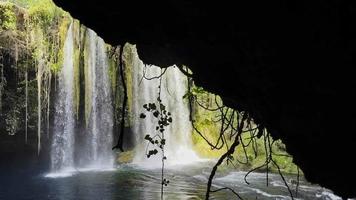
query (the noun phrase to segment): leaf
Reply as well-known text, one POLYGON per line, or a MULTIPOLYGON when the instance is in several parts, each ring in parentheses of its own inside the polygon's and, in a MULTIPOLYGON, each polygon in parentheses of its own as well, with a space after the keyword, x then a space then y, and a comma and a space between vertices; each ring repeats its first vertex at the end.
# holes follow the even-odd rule
POLYGON ((159 112, 157 111, 156 110, 153 114, 155 118, 156 116, 156 119, 159 115, 159 112))
POLYGON ((149 108, 152 110, 156 110, 156 106, 155 103, 149 103, 149 108))
POLYGON ((160 104, 160 110, 163 110, 161 111, 165 110, 165 106, 162 104, 160 104))
POLYGON ((172 123, 172 118, 170 118, 172 117, 168 118, 168 122, 172 123))
POLYGON ((171 114, 172 113, 168 112, 168 116, 171 116, 171 114))
POLYGON ((162 139, 161 142, 162 145, 165 145, 166 140, 164 139, 162 139))
POLYGON ((151 139, 150 135, 147 134, 144 139, 147 140, 151 140, 151 139))
POLYGON ((148 155, 151 155, 149 156, 154 155, 158 153, 157 149, 153 149, 155 150, 150 150, 148 153, 148 155))
POLYGON ((147 104, 145 104, 144 103, 143 108, 147 109, 147 104))
POLYGON ((147 116, 143 113, 141 113, 139 117, 142 119, 143 119, 147 116))

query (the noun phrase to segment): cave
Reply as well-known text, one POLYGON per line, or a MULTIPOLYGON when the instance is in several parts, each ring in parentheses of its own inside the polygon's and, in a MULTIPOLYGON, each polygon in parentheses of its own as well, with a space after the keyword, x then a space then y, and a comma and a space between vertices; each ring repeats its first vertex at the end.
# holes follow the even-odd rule
POLYGON ((104 1, 96 2, 80 0, 76 1, 53 0, 61 7, 83 23, 94 30, 108 43, 112 45, 136 44, 140 58, 146 63, 166 67, 173 65, 190 67, 197 85, 221 96, 225 104, 233 108, 250 113, 257 123, 267 128, 275 140, 280 139, 286 144, 287 152, 293 156, 293 160, 303 171, 307 180, 331 189, 337 194, 345 198, 356 196, 355 169, 352 163, 356 141, 355 87, 356 85, 354 59, 356 49, 354 32, 356 6, 354 2, 336 1, 255 1, 242 2, 154 1, 104 1))

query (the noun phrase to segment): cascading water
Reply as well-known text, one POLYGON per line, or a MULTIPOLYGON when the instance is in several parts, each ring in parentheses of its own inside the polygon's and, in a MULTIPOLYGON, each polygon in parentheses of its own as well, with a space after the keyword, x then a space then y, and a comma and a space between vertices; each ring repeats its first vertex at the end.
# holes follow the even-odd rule
POLYGON ((111 148, 113 144, 113 112, 108 60, 104 41, 95 34, 92 30, 88 29, 87 34, 87 53, 85 70, 88 72, 85 75, 85 94, 86 102, 90 102, 86 105, 88 112, 88 121, 84 137, 75 142, 75 128, 76 124, 74 100, 74 62, 74 38, 73 28, 71 23, 68 30, 64 46, 64 55, 63 66, 58 78, 58 83, 55 106, 54 123, 51 151, 51 173, 46 177, 54 177, 71 175, 75 171, 83 169, 89 169, 102 170, 113 168, 114 158, 111 148), (85 141, 81 145, 77 145, 81 141, 85 141), (75 157, 79 159, 75 163, 74 159, 75 157))
POLYGON ((86 101, 90 103, 90 111, 87 130, 87 154, 86 161, 84 164, 85 167, 100 169, 105 168, 112 168, 114 163, 113 153, 111 149, 113 144, 113 112, 111 92, 111 85, 110 87, 108 60, 104 41, 95 34, 92 30, 88 30, 88 40, 89 44, 88 55, 88 71, 86 79, 88 86, 86 90, 86 98, 91 98, 86 101))
MULTIPOLYGON (((167 127, 165 133, 166 143, 165 148, 165 152, 167 159, 167 167, 179 164, 189 164, 200 159, 192 149, 192 143, 191 138, 192 128, 189 119, 189 112, 188 103, 183 97, 187 90, 187 78, 182 74, 178 68, 174 67, 169 67, 163 76, 161 88, 161 95, 162 103, 166 105, 168 111, 172 113, 173 123, 167 127)), ((158 93, 159 79, 147 80, 143 78, 143 71, 145 71, 145 77, 154 77, 161 74, 161 68, 154 66, 145 66, 139 59, 136 52, 133 52, 132 69, 132 93, 133 103, 132 107, 134 125, 133 130, 136 137, 136 151, 133 163, 146 167, 161 167, 160 157, 157 155, 147 159, 146 154, 146 149, 147 141, 143 140, 146 134, 153 134, 157 123, 152 115, 148 114, 145 120, 139 118, 140 113, 144 112, 143 105, 145 104, 155 102, 157 101, 158 93)))
POLYGON ((58 82, 57 93, 55 105, 54 124, 54 131, 52 140, 51 153, 51 169, 52 173, 56 173, 63 174, 71 173, 74 169, 74 132, 75 124, 73 99, 74 81, 74 62, 73 57, 74 51, 73 34, 72 23, 69 27, 64 45, 64 55, 63 66, 61 71, 59 75, 58 82))

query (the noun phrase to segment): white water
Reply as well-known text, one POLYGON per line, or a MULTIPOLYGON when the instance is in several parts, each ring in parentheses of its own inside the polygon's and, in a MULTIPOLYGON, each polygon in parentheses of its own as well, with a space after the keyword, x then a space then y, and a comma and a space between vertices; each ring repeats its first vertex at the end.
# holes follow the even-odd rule
POLYGON ((72 25, 70 25, 67 34, 64 46, 64 58, 62 70, 59 75, 57 93, 55 105, 54 124, 54 132, 52 140, 51 153, 51 173, 55 175, 56 174, 70 174, 74 169, 74 132, 75 124, 73 102, 73 89, 74 75, 73 71, 74 67, 74 63, 73 56, 74 52, 73 35, 72 25))
POLYGON ((88 29, 87 36, 88 47, 87 52, 88 52, 86 70, 87 69, 85 94, 86 102, 91 102, 87 106, 90 108, 89 119, 85 132, 84 137, 80 137, 78 142, 75 142, 75 126, 76 122, 75 118, 74 97, 74 51, 73 30, 72 25, 69 26, 64 46, 64 58, 62 70, 59 75, 55 106, 54 127, 51 150, 51 173, 45 176, 54 178, 59 177, 64 177, 72 175, 77 171, 98 170, 108 170, 113 168, 114 162, 114 157, 111 148, 113 144, 113 113, 108 60, 104 41, 96 35, 93 31, 88 29), (74 162, 75 155, 78 155, 78 161, 74 162))
POLYGON ((111 149, 113 145, 113 112, 109 72, 108 60, 104 41, 95 34, 92 30, 88 30, 88 35, 87 35, 89 44, 88 55, 88 77, 85 78, 91 82, 86 90, 86 98, 91 98, 86 102, 91 102, 90 106, 91 106, 89 117, 89 123, 87 129, 87 134, 86 138, 88 141, 86 147, 86 161, 83 166, 85 167, 97 169, 106 168, 112 168, 114 163, 113 153, 111 149))
MULTIPOLYGON (((191 139, 192 129, 189 119, 189 110, 187 100, 182 98, 187 91, 187 78, 175 67, 169 67, 162 78, 161 95, 162 103, 166 106, 166 110, 172 113, 173 122, 166 128, 165 133, 166 144, 165 147, 165 154, 167 158, 166 165, 170 167, 178 165, 190 164, 199 160, 199 158, 192 149, 192 143, 191 139)), ((139 59, 135 50, 133 50, 132 55, 133 60, 131 64, 132 68, 132 96, 133 100, 132 111, 134 125, 133 129, 133 133, 136 137, 136 149, 133 163, 146 168, 153 168, 161 166, 160 158, 159 154, 149 158, 146 157, 146 148, 147 142, 144 138, 146 134, 154 135, 157 122, 151 113, 146 113, 146 119, 139 119, 139 114, 145 111, 142 105, 149 103, 157 103, 159 79, 148 80, 142 79, 145 66, 139 59)), ((151 77, 158 76, 161 72, 161 68, 154 66, 146 66, 145 77, 151 77)), ((153 145, 148 148, 153 150, 153 145)), ((160 151, 157 146, 156 149, 160 151)))

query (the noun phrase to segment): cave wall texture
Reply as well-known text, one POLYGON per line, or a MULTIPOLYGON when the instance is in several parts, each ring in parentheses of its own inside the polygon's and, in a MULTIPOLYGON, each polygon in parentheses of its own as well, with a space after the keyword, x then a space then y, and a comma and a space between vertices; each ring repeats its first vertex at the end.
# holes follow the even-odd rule
POLYGON ((273 137, 282 139, 287 146, 287 150, 294 158, 294 162, 300 166, 308 180, 333 190, 336 194, 346 197, 356 196, 356 168, 352 162, 355 158, 356 136, 355 90, 356 82, 355 64, 356 44, 355 22, 356 16, 356 2, 337 0, 324 1, 320 0, 260 1, 191 1, 187 0, 129 1, 110 0, 94 1, 80 0, 74 1, 54 0, 56 4, 86 25, 94 30, 108 43, 115 45, 122 45, 128 42, 136 44, 141 59, 146 63, 165 67, 175 64, 188 66, 193 70, 195 83, 209 91, 220 95, 228 106, 249 112, 256 122, 268 128, 273 137))

